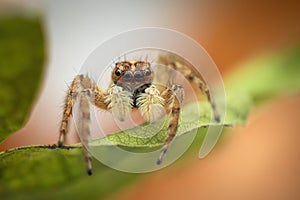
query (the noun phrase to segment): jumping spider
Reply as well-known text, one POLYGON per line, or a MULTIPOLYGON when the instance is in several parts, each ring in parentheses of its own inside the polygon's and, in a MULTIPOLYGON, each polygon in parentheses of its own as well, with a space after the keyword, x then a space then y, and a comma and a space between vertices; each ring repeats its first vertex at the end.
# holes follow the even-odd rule
MULTIPOLYGON (((172 84, 162 89, 155 85, 153 82, 155 74, 149 62, 141 60, 136 60, 132 61, 122 61, 116 63, 111 75, 111 83, 108 90, 104 90, 97 86, 95 82, 86 75, 77 75, 73 80, 71 84, 66 98, 62 121, 61 122, 58 146, 63 147, 65 136, 68 131, 68 124, 75 101, 79 101, 79 105, 81 120, 79 126, 79 132, 82 137, 82 141, 87 168, 87 174, 92 175, 91 157, 89 153, 88 141, 90 133, 90 103, 98 108, 109 111, 117 118, 123 122, 129 115, 133 108, 137 108, 141 113, 144 118, 148 121, 154 121, 163 110, 171 114, 170 123, 168 129, 168 136, 157 160, 157 164, 161 164, 170 144, 175 136, 177 131, 181 106, 184 96, 183 86, 176 84, 172 84)), ((173 56, 159 56, 157 63, 162 64, 168 68, 178 71, 192 83, 196 85, 206 96, 212 107, 215 121, 219 122, 220 118, 217 112, 215 104, 206 85, 200 76, 195 73, 183 62, 177 59, 173 56)))

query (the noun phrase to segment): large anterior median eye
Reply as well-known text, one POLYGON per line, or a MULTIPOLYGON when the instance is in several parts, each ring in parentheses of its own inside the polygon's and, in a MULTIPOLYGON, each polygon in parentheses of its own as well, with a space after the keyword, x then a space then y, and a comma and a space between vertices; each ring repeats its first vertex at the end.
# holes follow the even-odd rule
POLYGON ((135 72, 134 77, 135 80, 138 81, 142 81, 144 78, 143 73, 139 71, 137 72, 135 72))
POLYGON ((130 81, 132 78, 132 73, 130 72, 125 72, 123 76, 123 80, 126 81, 130 81))

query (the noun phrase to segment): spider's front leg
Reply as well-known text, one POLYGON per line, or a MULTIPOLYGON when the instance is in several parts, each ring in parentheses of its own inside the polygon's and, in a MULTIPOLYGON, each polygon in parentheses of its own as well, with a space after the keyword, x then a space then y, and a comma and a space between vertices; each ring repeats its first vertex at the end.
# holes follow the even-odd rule
POLYGON ((183 101, 184 97, 184 91, 182 86, 177 84, 173 84, 170 89, 169 87, 164 91, 163 91, 161 96, 165 99, 165 107, 167 111, 171 113, 171 117, 170 122, 168 129, 168 136, 163 147, 160 155, 157 161, 158 165, 162 163, 163 160, 166 155, 167 151, 177 132, 180 115, 181 105, 183 101))
POLYGON ((169 88, 165 89, 161 94, 154 84, 145 90, 145 93, 140 94, 137 100, 137 105, 141 113, 145 119, 151 122, 157 120, 163 113, 164 107, 167 113, 171 113, 171 117, 170 122, 168 129, 168 136, 166 140, 160 155, 157 161, 157 164, 161 164, 167 152, 168 148, 175 136, 177 131, 180 112, 181 105, 182 101, 183 103, 184 93, 183 89, 181 85, 174 84, 169 88))
POLYGON ((78 130, 81 137, 82 142, 84 151, 84 154, 87 166, 87 172, 90 176, 92 174, 91 157, 88 151, 88 142, 90 134, 90 105, 91 103, 102 109, 108 109, 108 102, 106 102, 106 98, 107 94, 102 91, 96 84, 95 82, 85 75, 78 75, 73 80, 68 92, 66 99, 65 104, 62 121, 61 123, 58 144, 59 147, 63 147, 65 140, 65 136, 68 131, 68 124, 70 120, 75 102, 79 100, 79 108, 80 110, 79 115, 79 119, 82 119, 78 123, 78 130))
POLYGON ((58 144, 59 147, 62 147, 64 143, 65 139, 65 135, 67 134, 68 130, 68 126, 70 118, 71 117, 74 104, 75 100, 76 101, 79 90, 78 87, 80 85, 80 81, 78 77, 76 77, 72 82, 72 84, 70 85, 68 93, 65 101, 65 105, 63 113, 62 121, 61 122, 59 135, 58 144))

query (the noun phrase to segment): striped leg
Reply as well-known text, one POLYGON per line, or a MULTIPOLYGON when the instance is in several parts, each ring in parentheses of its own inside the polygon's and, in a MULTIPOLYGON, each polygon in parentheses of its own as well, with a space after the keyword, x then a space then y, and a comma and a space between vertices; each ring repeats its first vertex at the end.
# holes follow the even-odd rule
POLYGON ((183 101, 184 96, 184 92, 182 86, 178 85, 172 85, 171 89, 167 89, 162 93, 162 97, 165 98, 167 111, 171 111, 171 116, 170 123, 168 129, 168 138, 167 138, 163 147, 160 155, 157 161, 158 165, 162 163, 163 160, 166 155, 167 151, 177 132, 178 124, 180 115, 181 105, 183 101))
POLYGON ((218 112, 217 111, 215 102, 210 93, 208 88, 207 87, 206 83, 205 85, 204 83, 201 79, 197 78, 200 80, 197 80, 195 81, 202 92, 203 94, 204 92, 207 97, 207 98, 211 105, 213 112, 215 121, 218 122, 220 122, 220 116, 218 112))
POLYGON ((83 146, 85 161, 86 159, 87 171, 88 175, 91 175, 92 173, 91 158, 89 151, 89 147, 90 127, 90 110, 91 94, 89 90, 88 90, 81 92, 79 100, 80 114, 80 122, 78 122, 78 126, 81 139, 83 146))
POLYGON ((187 79, 198 87, 201 91, 203 93, 206 95, 207 99, 210 103, 213 111, 215 121, 220 123, 220 116, 218 112, 217 111, 215 102, 211 95, 209 91, 209 89, 203 80, 201 76, 198 76, 191 68, 193 67, 189 67, 187 61, 181 59, 177 56, 171 55, 162 55, 158 58, 157 62, 166 66, 169 68, 179 72, 180 73, 187 79))
POLYGON ((87 166, 87 172, 90 176, 92 174, 91 157, 88 151, 89 150, 88 143, 89 138, 90 134, 90 103, 94 104, 97 107, 103 109, 107 109, 108 105, 105 101, 107 94, 102 91, 96 84, 95 82, 85 75, 77 75, 74 79, 70 87, 67 95, 61 124, 58 142, 58 147, 63 147, 65 140, 65 136, 68 131, 68 125, 75 101, 79 101, 79 108, 80 114, 78 123, 79 133, 82 141, 84 152, 84 154, 87 166))
POLYGON ((59 137, 58 142, 58 146, 61 147, 62 147, 65 141, 65 135, 67 134, 68 130, 68 126, 70 118, 70 117, 72 114, 72 110, 77 97, 78 92, 76 88, 76 86, 80 83, 78 79, 75 78, 72 83, 69 90, 65 101, 65 105, 63 115, 62 121, 61 123, 59 137))

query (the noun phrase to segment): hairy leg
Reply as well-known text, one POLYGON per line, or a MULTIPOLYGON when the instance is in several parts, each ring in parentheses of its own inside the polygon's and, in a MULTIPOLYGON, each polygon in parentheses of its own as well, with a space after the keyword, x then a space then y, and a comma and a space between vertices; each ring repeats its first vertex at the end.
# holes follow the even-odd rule
POLYGON ((89 153, 89 147, 90 127, 90 110, 91 94, 89 90, 84 90, 86 91, 81 92, 79 97, 80 119, 81 120, 78 124, 78 131, 79 131, 83 147, 85 160, 87 165, 86 167, 88 175, 92 175, 91 157, 89 153))
POLYGON ((183 101, 184 96, 184 92, 182 87, 183 86, 174 84, 171 88, 167 88, 162 94, 162 98, 163 96, 166 101, 166 105, 165 106, 167 110, 171 112, 171 116, 170 123, 168 129, 168 136, 163 147, 160 155, 157 161, 157 164, 161 164, 167 152, 167 151, 177 132, 179 119, 180 115, 181 105, 183 101))
MULTIPOLYGON (((171 70, 167 70, 169 68, 179 72, 191 82, 197 86, 201 91, 203 93, 207 96, 207 98, 211 105, 213 112, 215 121, 219 122, 220 120, 220 116, 218 112, 217 111, 215 102, 209 91, 209 89, 206 84, 203 80, 201 76, 197 75, 188 65, 187 62, 177 56, 173 55, 160 55, 156 63, 161 64, 168 67, 166 68, 167 72, 163 72, 167 75, 172 73, 171 70)), ((163 79, 167 80, 166 78, 163 79)))
POLYGON ((78 87, 80 84, 80 80, 77 76, 72 82, 72 83, 70 86, 68 93, 66 97, 65 103, 62 120, 61 123, 59 137, 58 142, 58 146, 61 147, 63 146, 65 139, 65 135, 67 134, 68 130, 68 126, 70 118, 70 117, 72 114, 72 110, 75 102, 77 98, 78 92, 78 87))
POLYGON ((79 75, 74 78, 71 84, 67 95, 61 124, 58 142, 58 146, 61 147, 64 145, 65 140, 65 136, 68 131, 68 124, 73 111, 74 103, 79 100, 79 107, 80 111, 79 116, 80 120, 78 123, 79 132, 82 142, 84 150, 84 154, 87 165, 87 171, 90 176, 92 173, 91 163, 91 159, 90 155, 88 151, 88 143, 90 132, 90 103, 91 103, 98 107, 102 109, 108 109, 108 105, 105 101, 107 94, 100 89, 92 79, 85 75, 79 75))

